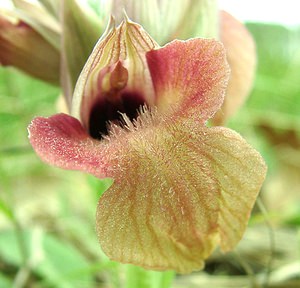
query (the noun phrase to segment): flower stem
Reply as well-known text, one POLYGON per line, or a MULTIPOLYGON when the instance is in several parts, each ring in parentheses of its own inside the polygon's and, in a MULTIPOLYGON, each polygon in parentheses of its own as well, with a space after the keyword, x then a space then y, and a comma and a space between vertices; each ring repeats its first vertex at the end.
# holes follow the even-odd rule
POLYGON ((136 266, 130 265, 126 265, 125 268, 125 288, 167 288, 171 287, 172 281, 176 274, 172 271, 160 272, 152 271, 148 271, 136 266))

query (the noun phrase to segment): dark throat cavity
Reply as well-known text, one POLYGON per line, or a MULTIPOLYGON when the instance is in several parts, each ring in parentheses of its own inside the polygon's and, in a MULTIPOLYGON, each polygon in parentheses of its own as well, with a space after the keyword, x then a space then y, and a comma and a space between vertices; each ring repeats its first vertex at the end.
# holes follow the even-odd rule
POLYGON ((113 123, 120 124, 122 120, 122 117, 120 113, 125 113, 131 121, 137 118, 138 114, 139 108, 145 104, 144 98, 139 93, 135 93, 123 92, 120 98, 118 96, 118 100, 113 102, 106 98, 102 98, 98 100, 93 105, 90 113, 89 122, 89 135, 95 139, 102 140, 103 136, 108 135, 108 131, 109 123, 113 123))

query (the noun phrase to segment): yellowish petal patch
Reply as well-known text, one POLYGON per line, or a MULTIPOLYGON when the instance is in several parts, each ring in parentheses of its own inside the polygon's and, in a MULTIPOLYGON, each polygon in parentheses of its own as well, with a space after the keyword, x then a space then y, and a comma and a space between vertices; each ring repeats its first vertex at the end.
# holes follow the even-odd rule
POLYGON ((221 192, 219 200, 220 209, 219 218, 220 245, 223 251, 232 250, 241 238, 244 232, 254 204, 261 186, 265 178, 267 168, 260 154, 256 151, 237 133, 230 129, 222 127, 214 127, 208 129, 205 133, 205 138, 202 138, 200 146, 203 151, 203 155, 210 159, 211 164, 221 192))
POLYGON ((126 263, 130 263, 157 270, 173 269, 181 273, 187 273, 202 268, 204 261, 219 243, 223 250, 231 249, 241 237, 245 229, 250 212, 265 175, 265 165, 259 154, 244 141, 237 133, 225 128, 205 128, 193 119, 183 121, 171 119, 166 120, 142 115, 135 125, 126 127, 133 133, 127 133, 120 130, 116 138, 112 136, 111 141, 117 142, 114 159, 110 166, 110 176, 115 180, 113 185, 100 199, 97 212, 97 229, 99 240, 103 250, 111 259, 126 263))

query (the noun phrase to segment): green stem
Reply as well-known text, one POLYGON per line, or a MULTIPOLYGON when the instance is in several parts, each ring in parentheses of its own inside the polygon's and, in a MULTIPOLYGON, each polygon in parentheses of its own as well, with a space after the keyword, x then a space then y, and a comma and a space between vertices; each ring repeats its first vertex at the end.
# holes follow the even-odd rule
POLYGON ((28 263, 29 257, 29 253, 26 241, 21 224, 20 223, 13 208, 14 207, 13 202, 13 193, 11 188, 10 183, 5 176, 5 171, 2 170, 0 165, 1 184, 5 192, 2 198, 10 198, 5 200, 0 197, 0 213, 3 213, 11 223, 13 227, 17 243, 20 253, 22 263, 18 273, 17 274, 14 281, 14 287, 19 288, 25 287, 28 279, 30 275, 30 268, 28 263))
POLYGON ((258 207, 262 214, 264 218, 266 224, 269 231, 270 251, 269 261, 268 262, 266 268, 265 279, 263 285, 263 287, 268 287, 272 268, 274 253, 276 244, 275 241, 275 237, 273 228, 269 218, 267 210, 262 201, 260 197, 258 197, 256 202, 258 206, 258 207))
POLYGON ((172 271, 160 272, 152 271, 148 271, 136 266, 130 265, 125 265, 125 284, 124 288, 170 288, 173 280, 176 274, 172 271))

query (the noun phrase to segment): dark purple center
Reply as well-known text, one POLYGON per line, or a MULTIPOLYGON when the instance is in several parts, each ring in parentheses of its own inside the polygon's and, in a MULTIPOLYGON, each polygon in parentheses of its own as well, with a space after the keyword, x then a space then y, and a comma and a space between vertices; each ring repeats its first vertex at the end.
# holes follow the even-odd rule
POLYGON ((145 104, 143 97, 138 93, 134 93, 124 92, 118 100, 118 101, 113 102, 105 98, 98 100, 93 106, 90 113, 89 124, 89 132, 90 136, 96 139, 101 139, 103 136, 108 134, 108 126, 109 122, 120 123, 122 117, 120 113, 125 113, 131 121, 138 116, 138 110, 141 106, 145 104))

